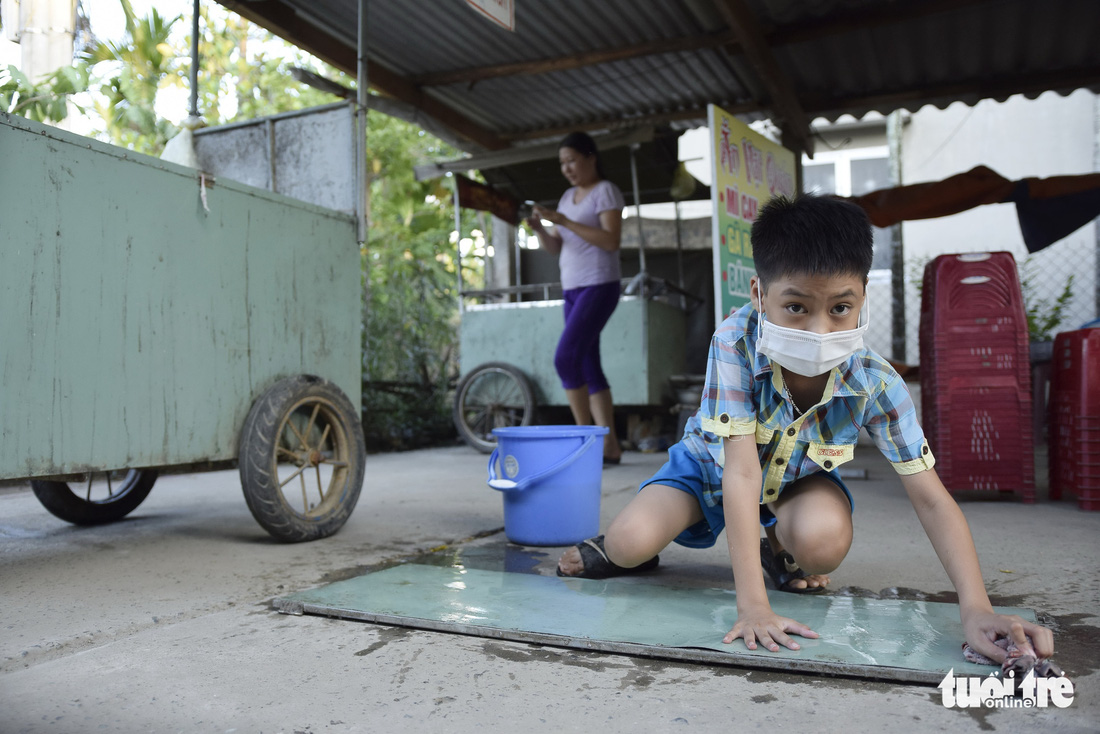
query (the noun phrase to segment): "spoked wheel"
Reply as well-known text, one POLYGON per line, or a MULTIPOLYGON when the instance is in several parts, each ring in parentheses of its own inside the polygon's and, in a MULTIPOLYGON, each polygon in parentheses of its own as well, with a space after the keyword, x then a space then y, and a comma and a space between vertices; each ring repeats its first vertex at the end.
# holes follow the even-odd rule
POLYGON ((332 383, 317 377, 303 375, 282 380, 262 395, 252 408, 242 432, 239 456, 240 475, 246 501, 255 519, 275 538, 288 542, 308 541, 329 536, 339 530, 348 519, 359 497, 365 471, 365 444, 358 414, 342 391, 332 383))
POLYGON ((116 471, 89 472, 81 480, 70 483, 53 480, 32 480, 31 485, 36 497, 47 510, 58 518, 77 525, 87 526, 109 523, 121 519, 138 507, 148 495, 157 477, 157 472, 150 470, 124 469, 116 471))
POLYGON ((489 453, 496 447, 496 438, 491 434, 492 428, 530 425, 534 422, 536 407, 534 390, 529 379, 518 369, 506 363, 485 363, 474 369, 461 380, 456 391, 453 413, 456 428, 466 443, 484 453, 489 453))

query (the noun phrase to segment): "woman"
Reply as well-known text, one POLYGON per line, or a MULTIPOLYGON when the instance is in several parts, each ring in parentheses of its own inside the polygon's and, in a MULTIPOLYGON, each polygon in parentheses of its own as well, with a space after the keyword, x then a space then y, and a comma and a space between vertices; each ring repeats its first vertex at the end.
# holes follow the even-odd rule
POLYGON ((621 274, 619 258, 622 212, 625 203, 621 190, 604 178, 594 140, 585 133, 575 132, 565 137, 559 145, 559 159, 562 173, 571 185, 561 198, 557 211, 536 205, 533 216, 526 220, 539 239, 541 246, 552 254, 558 254, 564 297, 565 327, 555 354, 555 366, 565 390, 572 413, 578 425, 594 424, 610 428, 604 443, 604 463, 619 464, 622 452, 615 431, 611 391, 600 362, 599 345, 600 333, 618 304, 621 274), (551 229, 544 228, 543 219, 556 226, 551 229))

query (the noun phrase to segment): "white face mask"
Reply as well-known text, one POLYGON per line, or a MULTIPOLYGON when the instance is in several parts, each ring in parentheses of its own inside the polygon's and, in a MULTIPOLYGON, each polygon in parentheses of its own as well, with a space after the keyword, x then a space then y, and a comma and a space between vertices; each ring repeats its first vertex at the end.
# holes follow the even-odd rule
POLYGON ((802 376, 815 376, 823 374, 848 360, 852 355, 863 347, 863 336, 869 324, 869 299, 866 297, 855 329, 822 334, 779 326, 768 321, 765 314, 761 312, 760 333, 756 348, 757 353, 764 355, 785 369, 802 376))

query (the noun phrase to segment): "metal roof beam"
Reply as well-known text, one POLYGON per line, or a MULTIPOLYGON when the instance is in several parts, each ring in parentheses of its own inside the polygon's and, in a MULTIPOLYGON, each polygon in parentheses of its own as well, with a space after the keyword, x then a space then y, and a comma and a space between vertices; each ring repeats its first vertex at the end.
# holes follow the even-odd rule
POLYGON ((830 15, 826 18, 799 22, 777 27, 765 33, 766 41, 773 47, 820 39, 824 37, 907 22, 942 13, 962 10, 974 5, 988 4, 998 0, 910 0, 910 2, 865 6, 847 13, 830 15))
MULTIPOLYGON (((671 122, 689 120, 697 120, 706 121, 707 109, 705 104, 697 107, 652 114, 625 117, 620 115, 590 119, 563 126, 527 130, 510 133, 506 132, 501 134, 502 138, 512 141, 536 140, 548 138, 559 138, 573 131, 612 130, 624 129, 647 125, 659 125, 671 122)), ((747 105, 722 105, 723 109, 733 114, 752 112, 759 110, 760 106, 754 103, 747 105)))
MULTIPOLYGON (((292 7, 276 2, 252 3, 236 0, 218 0, 220 4, 311 53, 347 73, 356 74, 357 54, 354 43, 350 46, 336 33, 312 23, 305 23, 292 7)), ((508 147, 508 143, 489 130, 471 120, 447 105, 427 95, 414 83, 390 69, 374 61, 370 61, 370 86, 382 93, 415 107, 464 138, 490 150, 497 150, 508 147)))
MULTIPOLYGON (((725 47, 728 54, 741 53, 741 47, 733 33, 727 30, 710 33, 685 36, 550 58, 443 71, 410 77, 410 81, 421 86, 439 86, 460 83, 471 83, 508 76, 543 74, 650 55, 696 50, 703 48, 725 47)), ((832 35, 909 21, 948 11, 956 11, 971 5, 988 3, 992 0, 926 0, 902 5, 894 4, 866 9, 840 16, 832 16, 826 21, 815 20, 787 25, 765 30, 764 37, 771 47, 808 41, 832 35)))
POLYGON ((781 69, 764 37, 763 31, 758 21, 743 0, 716 0, 716 7, 733 33, 751 66, 771 97, 769 106, 777 118, 777 122, 801 148, 801 152, 812 155, 813 149, 809 119, 803 110, 791 80, 781 69))
POLYGON ((572 54, 568 56, 461 69, 426 74, 410 78, 415 84, 426 86, 438 86, 459 83, 472 83, 493 78, 518 75, 533 75, 567 70, 643 56, 724 46, 736 41, 729 30, 715 33, 656 40, 639 44, 572 54))
MULTIPOLYGON (((472 170, 492 169, 515 164, 557 158, 558 152, 558 140, 547 143, 511 148, 503 151, 488 153, 450 161, 429 163, 415 166, 414 173, 417 181, 438 177, 450 172, 464 172, 472 170)), ((650 126, 594 136, 598 150, 604 151, 637 143, 653 141, 654 129, 650 126)))

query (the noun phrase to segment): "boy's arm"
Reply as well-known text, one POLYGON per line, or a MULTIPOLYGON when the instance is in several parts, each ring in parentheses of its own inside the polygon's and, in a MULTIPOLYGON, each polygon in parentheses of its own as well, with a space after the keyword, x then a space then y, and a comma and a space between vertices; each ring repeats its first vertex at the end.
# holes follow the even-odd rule
POLYGON ((789 637, 788 632, 813 639, 819 636, 807 627, 793 620, 776 615, 770 607, 760 562, 760 537, 759 504, 762 475, 754 435, 724 439, 725 458, 722 480, 724 518, 737 599, 737 622, 722 641, 729 643, 738 638, 743 638, 748 649, 755 650, 759 644, 774 652, 779 650, 779 643, 795 651, 801 646, 789 637))
POLYGON ((1007 656, 1004 650, 992 643, 996 638, 1008 636, 1020 643, 1024 633, 1031 636, 1038 656, 1045 658, 1053 654, 1053 635, 1049 629, 1026 621, 1017 616, 994 614, 982 578, 977 554, 965 517, 938 477, 933 468, 913 474, 901 475, 901 481, 944 568, 958 593, 962 620, 967 642, 978 652, 1000 663, 1007 656))

